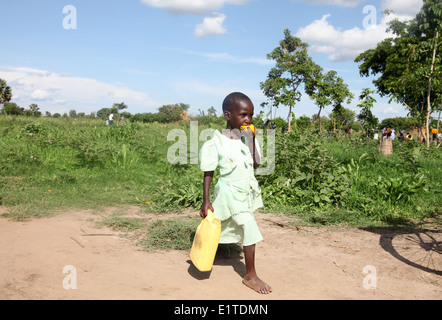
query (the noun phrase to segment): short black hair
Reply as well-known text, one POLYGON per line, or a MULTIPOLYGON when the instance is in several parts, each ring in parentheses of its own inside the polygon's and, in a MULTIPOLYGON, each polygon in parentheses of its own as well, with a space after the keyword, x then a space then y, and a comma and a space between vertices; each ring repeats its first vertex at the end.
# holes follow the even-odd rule
POLYGON ((246 100, 251 101, 251 99, 246 95, 240 92, 235 92, 230 94, 225 98, 225 99, 222 106, 223 110, 223 112, 230 111, 230 107, 237 101, 241 101, 246 100))

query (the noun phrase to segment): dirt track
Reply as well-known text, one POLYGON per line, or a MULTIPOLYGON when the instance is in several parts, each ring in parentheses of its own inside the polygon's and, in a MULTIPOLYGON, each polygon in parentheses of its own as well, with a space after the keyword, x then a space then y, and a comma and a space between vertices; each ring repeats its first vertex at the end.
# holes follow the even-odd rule
MULTIPOLYGON (((242 284, 245 269, 243 256, 229 259, 217 259, 211 274, 201 274, 191 265, 186 253, 177 251, 150 253, 142 251, 130 241, 107 229, 95 229, 93 221, 97 216, 88 211, 70 211, 55 217, 27 222, 16 222, 0 219, 0 299, 6 300, 33 299, 50 299, 73 300, 84 299, 189 300, 252 300, 270 299, 287 300, 310 299, 367 299, 380 300, 425 299, 438 300, 442 299, 442 276, 421 269, 394 256, 382 242, 394 240, 394 234, 381 236, 379 233, 351 228, 337 228, 333 227, 292 229, 278 225, 273 222, 285 223, 285 217, 257 213, 257 220, 265 239, 257 248, 257 269, 261 278, 273 287, 274 293, 268 296, 260 296, 242 284), (365 266, 371 266, 366 271, 376 271, 376 289, 365 289, 368 277, 374 273, 362 273, 365 266), (77 290, 65 289, 75 282, 68 281, 76 273, 77 290), (103 236, 88 236, 84 234, 114 234, 103 236)), ((434 261, 439 264, 442 255, 434 253, 434 261)), ((400 249, 406 251, 410 249, 399 243, 400 249)), ((441 234, 437 234, 439 243, 441 234)))

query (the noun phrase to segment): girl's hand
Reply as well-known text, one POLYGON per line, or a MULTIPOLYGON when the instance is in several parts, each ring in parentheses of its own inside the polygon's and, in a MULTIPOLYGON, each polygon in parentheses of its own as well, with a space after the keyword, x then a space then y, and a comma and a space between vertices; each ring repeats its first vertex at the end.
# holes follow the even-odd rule
POLYGON ((256 132, 256 128, 254 132, 250 127, 248 127, 244 129, 243 128, 242 132, 247 138, 249 140, 253 139, 254 137, 255 139, 256 132))
POLYGON ((250 127, 249 129, 249 127, 242 130, 241 133, 246 139, 248 146, 252 148, 256 134, 256 128, 254 132, 250 127))
POLYGON ((203 203, 200 213, 200 216, 204 219, 206 218, 208 214, 208 210, 212 210, 210 211, 214 212, 214 210, 211 203, 209 202, 205 203, 203 203))

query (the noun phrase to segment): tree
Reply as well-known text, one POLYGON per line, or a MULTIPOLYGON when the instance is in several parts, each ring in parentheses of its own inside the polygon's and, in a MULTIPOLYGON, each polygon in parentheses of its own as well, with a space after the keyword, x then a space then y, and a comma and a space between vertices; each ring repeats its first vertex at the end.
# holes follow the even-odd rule
POLYGON ((114 103, 112 107, 111 106, 111 110, 114 112, 112 113, 118 113, 123 110, 128 108, 128 106, 123 102, 121 103, 114 103))
POLYGON ((0 104, 4 104, 10 102, 12 98, 12 91, 11 89, 7 84, 5 80, 0 79, 0 104))
MULTIPOLYGON (((128 108, 128 106, 123 102, 119 103, 114 103, 111 108, 107 108, 108 112, 108 113, 104 119, 108 118, 111 113, 113 113, 118 122, 120 121, 122 110, 124 110, 128 108)), ((105 107, 104 109, 106 109, 105 107)))
POLYGON ((29 111, 31 115, 35 117, 39 117, 41 116, 41 112, 39 111, 40 109, 37 104, 32 104, 30 105, 29 106, 29 111))
POLYGON ((130 119, 132 116, 132 114, 128 112, 121 112, 120 115, 122 118, 123 119, 130 119))
POLYGON ((408 131, 412 131, 413 130, 419 126, 418 120, 416 118, 410 117, 397 117, 395 118, 388 118, 381 121, 379 125, 382 128, 393 127, 391 128, 403 129, 408 131))
POLYGON ((312 120, 308 117, 304 115, 300 117, 299 117, 297 122, 298 128, 303 129, 310 129, 312 126, 312 120))
POLYGON ((207 111, 208 116, 210 116, 215 118, 217 117, 217 113, 216 109, 212 106, 213 107, 210 107, 207 111))
POLYGON ((344 83, 343 79, 341 77, 337 77, 333 87, 332 94, 332 99, 333 111, 337 113, 338 113, 342 112, 344 108, 343 104, 345 103, 350 104, 354 96, 353 94, 348 87, 348 85, 344 83))
POLYGON ((158 109, 158 114, 160 121, 165 123, 170 122, 176 122, 181 120, 181 115, 183 111, 182 107, 178 104, 177 104, 169 105, 164 105, 158 109))
POLYGON ((69 117, 72 118, 77 118, 77 114, 76 110, 73 109, 69 111, 69 117))
POLYGON ((182 110, 187 112, 190 107, 190 105, 188 104, 183 103, 179 103, 179 104, 182 109, 182 110))
POLYGON ((342 130, 342 128, 347 128, 351 126, 352 126, 355 121, 356 116, 355 115, 355 111, 343 107, 338 110, 334 110, 329 116, 330 118, 333 122, 333 129, 336 129, 336 125, 338 125, 340 130, 342 130))
POLYGON ((112 111, 110 108, 103 108, 99 110, 96 114, 97 117, 103 120, 106 120, 108 118, 112 111))
POLYGON ((324 108, 332 104, 331 98, 333 83, 336 75, 336 71, 330 71, 325 76, 322 72, 317 74, 316 77, 312 78, 310 82, 306 86, 306 90, 311 99, 315 101, 315 104, 319 107, 319 111, 315 119, 319 120, 319 131, 322 132, 322 128, 321 113, 324 108))
POLYGON ((330 105, 334 105, 334 111, 339 112, 343 108, 342 104, 346 101, 350 103, 353 97, 353 95, 344 82, 342 78, 337 76, 337 72, 332 70, 325 75, 321 72, 307 79, 306 87, 306 91, 310 98, 314 100, 319 109, 316 119, 318 119, 320 132, 322 132, 322 126, 321 113, 324 108, 330 105))
POLYGON ((17 104, 8 102, 9 103, 5 103, 2 109, 2 113, 9 115, 23 115, 24 111, 24 108, 19 107, 17 104))
POLYGON ((317 73, 321 72, 321 68, 313 62, 307 51, 308 44, 302 42, 300 38, 292 36, 290 30, 285 29, 284 33, 285 37, 275 49, 271 53, 267 55, 267 58, 276 62, 276 66, 270 70, 267 80, 261 83, 261 88, 266 96, 273 101, 273 105, 276 107, 283 105, 289 106, 289 113, 288 120, 289 126, 288 130, 291 131, 292 111, 296 103, 300 101, 302 95, 299 89, 301 85, 306 82, 308 78, 313 76, 317 73))
POLYGON ((416 76, 420 76, 428 79, 428 89, 426 99, 427 104, 426 127, 426 139, 427 149, 430 145, 430 117, 433 110, 432 103, 434 102, 437 107, 441 108, 442 102, 442 92, 441 88, 442 83, 441 50, 442 41, 440 40, 442 31, 442 2, 439 0, 434 1, 426 0, 422 9, 416 18, 419 31, 421 32, 420 36, 425 40, 416 45, 410 45, 412 63, 408 65, 415 64, 415 72, 416 76), (437 88, 434 93, 432 98, 433 87, 437 88))
POLYGON ((357 57, 355 61, 362 64, 359 67, 361 76, 380 75, 380 77, 373 82, 381 96, 390 96, 391 99, 403 104, 410 112, 411 116, 426 119, 427 137, 427 147, 429 147, 429 121, 431 113, 442 108, 442 74, 441 59, 442 5, 441 0, 425 0, 422 9, 414 20, 403 22, 396 19, 390 22, 389 30, 394 34, 394 38, 389 38, 378 44, 376 48, 368 50, 357 57))
POLYGON ((374 116, 371 110, 377 101, 371 95, 376 92, 367 88, 364 88, 359 98, 361 102, 358 106, 361 110, 361 112, 358 116, 358 120, 361 121, 366 131, 368 136, 369 127, 375 127, 379 122, 378 118, 374 116))

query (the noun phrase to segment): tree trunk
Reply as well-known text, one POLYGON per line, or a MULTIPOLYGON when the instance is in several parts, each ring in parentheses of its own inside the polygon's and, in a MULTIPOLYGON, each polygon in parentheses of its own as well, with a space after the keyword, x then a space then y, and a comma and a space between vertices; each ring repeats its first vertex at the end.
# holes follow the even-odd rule
POLYGON ((432 62, 431 67, 431 72, 429 78, 429 84, 427 98, 427 114, 426 131, 427 129, 426 136, 426 144, 428 150, 430 147, 430 136, 429 125, 431 113, 431 97, 432 81, 432 77, 434 70, 434 66, 436 58, 437 48, 437 44, 439 36, 439 31, 436 32, 435 46, 433 52, 432 62))
POLYGON ((321 118, 320 114, 321 116, 322 107, 320 107, 318 115, 319 123, 319 128, 321 134, 322 132, 322 123, 321 118))
POLYGON ((292 112, 292 107, 290 104, 289 111, 289 116, 288 121, 289 119, 288 126, 288 131, 289 133, 291 132, 291 128, 292 112))
MULTIPOLYGON (((441 112, 439 112, 438 120, 437 125, 437 133, 441 132, 439 131, 440 127, 440 120, 441 112)), ((439 143, 438 139, 436 139, 434 140, 434 144, 437 148, 438 141, 439 143)), ((436 137, 438 137, 437 135, 436 137)))

